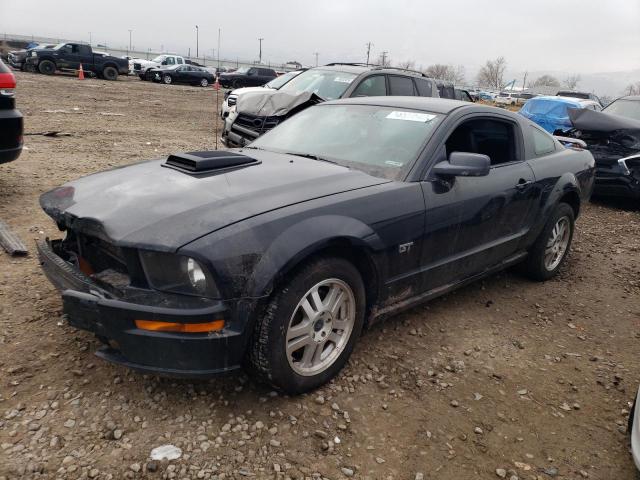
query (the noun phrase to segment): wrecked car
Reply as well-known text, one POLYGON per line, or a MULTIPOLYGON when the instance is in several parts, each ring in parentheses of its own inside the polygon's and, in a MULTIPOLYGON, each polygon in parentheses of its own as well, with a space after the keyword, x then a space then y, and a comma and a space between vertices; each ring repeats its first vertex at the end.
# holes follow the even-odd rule
POLYGON ((292 116, 308 107, 324 101, 342 98, 372 96, 415 96, 455 98, 453 83, 429 78, 420 72, 405 69, 352 63, 332 63, 321 67, 312 68, 294 78, 276 91, 248 93, 239 98, 235 108, 236 119, 228 126, 224 126, 223 141, 229 146, 243 146, 292 116))
POLYGON ((545 280, 555 276, 568 256, 581 204, 589 198, 593 180, 593 159, 589 151, 563 147, 556 139, 521 116, 492 107, 450 100, 409 97, 370 97, 331 101, 306 109, 242 149, 177 154, 84 177, 43 194, 39 203, 65 236, 38 242, 40 262, 50 281, 62 291, 63 309, 70 325, 95 333, 105 345, 97 354, 104 359, 150 373, 191 377, 207 377, 245 367, 256 377, 290 394, 307 391, 328 382, 345 365, 364 326, 517 263, 532 279, 545 280))
MULTIPOLYGON (((584 141, 596 160, 596 176, 594 193, 597 195, 623 197, 640 199, 640 119, 635 119, 630 116, 624 116, 608 112, 640 113, 639 107, 637 112, 633 110, 633 103, 629 106, 617 101, 601 112, 586 110, 570 110, 569 114, 573 128, 567 135, 584 141)), ((640 96, 634 105, 640 106, 640 96)), ((634 102, 623 98, 624 102, 634 102)))
POLYGON ((573 109, 588 109, 596 111, 601 111, 601 105, 595 101, 575 98, 569 98, 553 96, 539 96, 530 99, 525 103, 518 113, 535 122, 551 134, 565 132, 571 130, 573 126, 569 117, 569 111, 573 109))

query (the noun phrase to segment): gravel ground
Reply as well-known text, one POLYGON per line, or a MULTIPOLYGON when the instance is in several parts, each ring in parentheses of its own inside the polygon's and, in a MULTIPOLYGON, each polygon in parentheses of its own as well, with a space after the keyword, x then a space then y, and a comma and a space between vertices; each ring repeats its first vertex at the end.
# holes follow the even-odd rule
MULTIPOLYGON (((0 252, 0 480, 17 478, 106 479, 135 478, 230 478, 493 479, 633 479, 634 471, 625 430, 629 406, 640 381, 638 347, 640 340, 640 211, 631 205, 603 201, 586 205, 578 222, 573 251, 560 277, 546 283, 532 283, 508 271, 409 311, 369 330, 361 339, 350 362, 336 380, 315 393, 289 399, 239 374, 206 382, 190 383, 141 375, 96 359, 93 354, 99 343, 89 334, 67 326, 62 316, 59 296, 40 272, 35 255, 14 259, 0 252), (150 450, 167 443, 181 448, 182 454, 178 460, 151 461, 150 450)), ((0 215, 33 249, 33 238, 57 235, 54 225, 38 208, 39 193, 82 175, 179 150, 196 150, 214 147, 215 90, 159 85, 128 79, 110 82, 18 73, 18 103, 26 118, 26 149, 18 161, 0 167, 0 215), (37 135, 53 129, 70 135, 56 138, 37 135)))

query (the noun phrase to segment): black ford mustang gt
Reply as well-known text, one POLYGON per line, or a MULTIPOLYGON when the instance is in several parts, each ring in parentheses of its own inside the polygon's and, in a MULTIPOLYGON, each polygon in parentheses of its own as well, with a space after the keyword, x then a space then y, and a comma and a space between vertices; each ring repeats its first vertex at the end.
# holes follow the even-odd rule
POLYGON ((43 270, 62 293, 64 308, 71 325, 93 332, 107 345, 97 353, 102 358, 144 371, 168 375, 209 376, 247 365, 258 377, 287 392, 296 393, 315 388, 332 378, 345 364, 364 325, 519 262, 533 279, 543 280, 554 276, 567 257, 580 207, 591 193, 595 163, 589 151, 567 148, 525 118, 500 109, 451 100, 410 97, 376 97, 333 101, 305 110, 243 149, 224 152, 191 152, 91 175, 42 194, 41 205, 67 236, 38 244, 43 270))

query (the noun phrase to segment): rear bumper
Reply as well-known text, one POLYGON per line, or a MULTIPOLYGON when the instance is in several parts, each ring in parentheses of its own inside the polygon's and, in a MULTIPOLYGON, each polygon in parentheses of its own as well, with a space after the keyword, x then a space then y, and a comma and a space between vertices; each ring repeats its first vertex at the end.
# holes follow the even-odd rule
POLYGON ((22 151, 23 143, 23 118, 21 113, 16 110, 0 110, 0 164, 12 161, 17 159, 22 151))
POLYGON ((137 370, 160 375, 193 378, 204 378, 226 373, 240 368, 247 342, 246 321, 237 322, 237 305, 227 302, 215 301, 188 307, 167 307, 160 293, 155 296, 156 300, 138 304, 123 298, 115 298, 56 254, 47 242, 38 241, 37 246, 40 262, 44 272, 53 285, 62 292, 63 310, 71 326, 94 333, 109 346, 97 351, 96 355, 108 361, 137 370), (225 319, 225 328, 219 332, 201 333, 182 333, 149 331, 136 328, 135 320, 148 320, 187 323, 197 323, 210 322, 219 319, 225 319))

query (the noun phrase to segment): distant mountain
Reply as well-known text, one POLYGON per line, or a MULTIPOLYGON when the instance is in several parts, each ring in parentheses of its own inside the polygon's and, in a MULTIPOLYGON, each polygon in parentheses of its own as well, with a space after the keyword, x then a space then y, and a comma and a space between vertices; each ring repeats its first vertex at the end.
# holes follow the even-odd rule
MULTIPOLYGON (((551 75, 558 79, 561 83, 568 77, 576 73, 580 74, 581 79, 577 87, 578 90, 590 92, 600 96, 607 96, 616 97, 624 94, 625 88, 630 84, 640 82, 640 69, 628 71, 592 73, 588 74, 577 72, 549 71, 536 71, 527 73, 527 83, 531 82, 543 75, 551 75)), ((522 86, 524 72, 515 73, 513 72, 507 72, 504 77, 506 82, 514 78, 516 79, 516 86, 522 86)))

